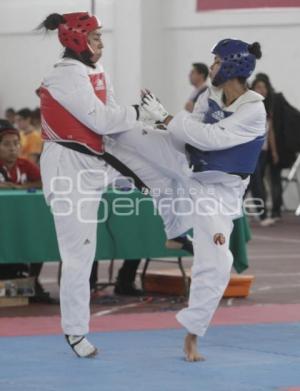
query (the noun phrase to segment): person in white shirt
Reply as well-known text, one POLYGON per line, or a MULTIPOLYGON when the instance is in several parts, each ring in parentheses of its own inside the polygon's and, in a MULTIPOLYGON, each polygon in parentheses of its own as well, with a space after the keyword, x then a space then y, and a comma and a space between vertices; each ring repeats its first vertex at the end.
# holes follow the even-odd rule
POLYGON ((195 104, 199 96, 207 87, 207 86, 206 82, 208 77, 209 71, 207 65, 203 63, 193 63, 192 68, 189 74, 189 79, 191 84, 194 88, 194 89, 188 100, 185 105, 185 110, 192 112, 195 104))

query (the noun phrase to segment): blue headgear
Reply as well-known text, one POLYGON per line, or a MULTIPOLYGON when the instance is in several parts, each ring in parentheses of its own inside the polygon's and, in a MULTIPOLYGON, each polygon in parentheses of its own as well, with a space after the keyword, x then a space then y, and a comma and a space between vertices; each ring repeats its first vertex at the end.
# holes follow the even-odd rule
POLYGON ((238 77, 242 77, 247 78, 251 75, 255 68, 256 62, 256 57, 249 52, 249 44, 245 42, 239 40, 231 39, 225 39, 217 43, 212 50, 212 53, 219 56, 222 62, 220 69, 212 81, 213 86, 218 86, 222 84, 228 80, 238 77))

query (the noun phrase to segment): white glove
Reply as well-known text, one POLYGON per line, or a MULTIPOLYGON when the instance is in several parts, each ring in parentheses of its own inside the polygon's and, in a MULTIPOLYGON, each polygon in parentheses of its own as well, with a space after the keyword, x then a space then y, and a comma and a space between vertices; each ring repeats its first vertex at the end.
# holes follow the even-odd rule
POLYGON ((154 125, 156 121, 148 111, 141 105, 139 107, 138 105, 139 116, 138 120, 150 125, 154 125))
POLYGON ((163 122, 169 115, 169 114, 165 109, 163 106, 151 92, 148 92, 143 96, 142 101, 141 108, 145 110, 152 118, 155 121, 163 122))

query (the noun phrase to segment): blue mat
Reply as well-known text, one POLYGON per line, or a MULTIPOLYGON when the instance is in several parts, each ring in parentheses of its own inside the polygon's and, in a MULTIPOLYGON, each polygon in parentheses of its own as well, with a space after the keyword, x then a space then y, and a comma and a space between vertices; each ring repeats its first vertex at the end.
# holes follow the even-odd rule
POLYGON ((221 326, 211 327, 201 344, 201 351, 206 357, 208 361, 197 363, 188 363, 183 360, 182 345, 184 330, 171 330, 99 333, 91 334, 91 340, 102 350, 96 359, 79 359, 75 357, 61 336, 13 337, 0 337, 0 390, 7 391, 268 391, 300 385, 300 324, 288 324, 221 326))

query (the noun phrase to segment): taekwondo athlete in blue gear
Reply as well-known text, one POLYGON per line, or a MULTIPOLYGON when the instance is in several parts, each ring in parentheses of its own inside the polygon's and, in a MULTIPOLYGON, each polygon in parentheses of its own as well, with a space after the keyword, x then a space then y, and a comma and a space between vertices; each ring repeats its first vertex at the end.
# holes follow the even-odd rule
MULTIPOLYGON (((186 145, 186 149, 189 155, 190 164, 194 172, 207 171, 215 170, 238 175, 246 178, 250 174, 254 172, 259 154, 265 139, 264 135, 258 137, 246 143, 235 146, 224 150, 214 151, 202 151, 188 144, 186 145)), ((209 124, 213 124, 232 115, 232 112, 224 110, 213 100, 209 98, 208 101, 208 109, 204 116, 203 123, 209 124)))
POLYGON ((246 79, 250 77, 255 68, 256 62, 256 58, 254 54, 249 52, 249 44, 245 42, 239 40, 229 39, 224 39, 217 43, 212 50, 212 53, 218 56, 221 60, 221 66, 218 72, 212 81, 212 84, 217 87, 221 85, 227 81, 231 79, 241 77, 246 79))
POLYGON ((187 361, 198 361, 202 359, 197 349, 197 336, 204 336, 229 281, 233 258, 229 248, 229 241, 234 219, 241 215, 243 196, 249 182, 249 175, 254 171, 257 159, 264 139, 266 128, 266 115, 261 95, 249 90, 246 81, 255 68, 256 60, 262 56, 259 43, 249 44, 240 40, 226 39, 219 42, 212 51, 215 56, 214 61, 210 69, 210 75, 213 86, 200 95, 192 114, 182 110, 173 118, 167 115, 165 109, 152 94, 144 99, 143 107, 155 120, 159 119, 167 125, 171 137, 178 149, 180 144, 184 147, 188 144, 188 157, 190 166, 189 179, 190 192, 194 205, 193 227, 194 233, 194 262, 192 270, 192 280, 188 307, 177 313, 177 319, 188 331, 184 347, 187 361))
MULTIPOLYGON (((216 170, 231 173, 250 174, 254 172, 259 154, 261 150, 264 140, 264 136, 258 136, 258 137, 246 143, 225 150, 204 152, 190 145, 186 146, 190 158, 190 162, 194 172, 199 171, 203 171, 216 170)), ((256 60, 255 56, 248 51, 248 44, 239 40, 223 39, 212 49, 212 53, 219 56, 222 60, 221 66, 218 72, 212 81, 212 84, 217 87, 228 80, 239 77, 248 78, 255 68, 256 60)), ((209 124, 213 124, 232 115, 232 112, 223 109, 217 102, 208 97, 208 109, 205 113, 203 123, 209 124)))

